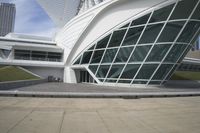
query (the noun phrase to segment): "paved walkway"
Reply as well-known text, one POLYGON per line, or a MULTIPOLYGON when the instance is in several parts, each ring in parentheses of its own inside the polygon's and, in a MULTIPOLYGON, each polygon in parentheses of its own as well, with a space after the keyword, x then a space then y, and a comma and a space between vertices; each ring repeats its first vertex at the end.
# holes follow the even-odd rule
POLYGON ((4 97, 0 97, 0 132, 3 133, 199 133, 200 129, 200 119, 199 115, 200 111, 200 97, 170 98, 163 98, 129 99, 82 99, 42 98, 26 98, 4 97))

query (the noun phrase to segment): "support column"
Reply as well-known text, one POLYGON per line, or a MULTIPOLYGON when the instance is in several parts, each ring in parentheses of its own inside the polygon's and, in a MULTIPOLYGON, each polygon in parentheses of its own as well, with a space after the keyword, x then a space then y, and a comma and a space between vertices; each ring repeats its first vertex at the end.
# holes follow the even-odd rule
POLYGON ((65 83, 77 83, 76 75, 75 70, 74 70, 69 67, 65 67, 64 70, 64 78, 63 78, 65 83))

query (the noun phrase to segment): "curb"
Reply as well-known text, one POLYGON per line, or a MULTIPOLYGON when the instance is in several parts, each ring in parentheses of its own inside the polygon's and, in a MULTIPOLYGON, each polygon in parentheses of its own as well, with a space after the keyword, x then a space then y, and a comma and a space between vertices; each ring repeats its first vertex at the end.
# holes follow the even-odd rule
POLYGON ((157 92, 151 93, 84 93, 62 92, 28 92, 22 91, 24 92, 14 91, 0 91, 0 96, 11 97, 28 97, 53 98, 120 98, 129 99, 146 98, 155 98, 178 97, 189 97, 200 96, 200 92, 169 92, 155 93, 157 92))

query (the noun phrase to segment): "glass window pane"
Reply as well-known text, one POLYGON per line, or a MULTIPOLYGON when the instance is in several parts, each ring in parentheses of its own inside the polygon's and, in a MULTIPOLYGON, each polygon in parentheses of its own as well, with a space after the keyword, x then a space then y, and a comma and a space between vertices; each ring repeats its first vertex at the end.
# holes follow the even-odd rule
POLYGON ((138 70, 140 66, 139 64, 128 64, 125 69, 121 77, 121 79, 133 79, 133 78, 138 70))
POLYGON ((115 47, 120 46, 121 43, 126 31, 126 29, 122 29, 124 30, 114 31, 114 32, 112 36, 111 40, 108 47, 115 47))
POLYGON ((98 67, 98 65, 90 65, 89 68, 93 73, 94 74, 95 74, 98 67))
POLYGON ((140 62, 144 60, 146 56, 149 51, 149 50, 151 47, 151 45, 148 45, 144 46, 140 46, 136 47, 136 48, 129 62, 140 62))
POLYGON ((160 36, 158 40, 158 42, 174 42, 174 41, 182 28, 185 22, 181 21, 177 22, 169 22, 165 27, 160 36))
POLYGON ((150 14, 148 14, 144 16, 137 19, 132 22, 131 26, 142 25, 142 24, 146 24, 150 16, 150 14))
POLYGON ((120 26, 120 30, 122 28, 127 28, 129 25, 129 23, 121 27, 120 26))
POLYGON ((192 19, 196 19, 200 20, 200 14, 199 16, 200 10, 200 3, 192 16, 192 19))
POLYGON ((32 57, 38 57, 45 58, 47 53, 47 52, 34 51, 32 51, 32 57))
POLYGON ((169 53, 165 60, 165 62, 171 62, 175 63, 181 55, 184 50, 185 49, 187 45, 179 44, 175 44, 169 53))
POLYGON ((98 78, 105 78, 106 75, 109 69, 110 65, 101 65, 98 70, 98 71, 96 75, 98 78))
POLYGON ((88 49, 89 50, 93 50, 95 46, 94 44, 93 46, 88 49))
MULTIPOLYGON (((190 42, 192 38, 195 34, 199 28, 200 26, 200 22, 198 22, 190 21, 186 26, 184 29, 177 42, 184 42, 189 43, 190 42)), ((200 17, 200 14, 199 15, 200 17)))
POLYGON ((130 84, 131 82, 131 80, 119 80, 118 83, 130 84))
POLYGON ((23 50, 15 50, 14 53, 15 51, 14 55, 15 53, 15 58, 18 59, 30 59, 31 51, 23 50))
POLYGON ((158 85, 162 82, 160 81, 151 81, 150 80, 149 85, 158 85))
POLYGON ((152 50, 147 59, 147 62, 152 62, 161 61, 166 54, 169 49, 171 45, 169 44, 163 44, 161 45, 155 45, 152 50))
POLYGON ((133 84, 146 84, 148 82, 146 81, 133 81, 133 84))
POLYGON ((187 19, 192 12, 192 11, 194 8, 198 0, 181 0, 176 7, 170 19, 170 20, 175 19, 187 19))
POLYGON ((171 79, 171 77, 174 73, 178 66, 179 65, 175 65, 175 67, 173 67, 173 68, 167 76, 167 78, 163 80, 169 80, 170 77, 171 79))
POLYGON ((118 49, 116 48, 112 49, 107 49, 105 53, 104 57, 102 61, 102 63, 112 63, 118 49))
POLYGON ((96 50, 98 51, 94 51, 94 55, 93 55, 91 63, 100 63, 102 56, 103 56, 104 50, 96 50))
POLYGON ((163 80, 166 75, 171 69, 173 66, 174 65, 170 65, 165 64, 161 65, 159 69, 157 71, 153 77, 153 80, 163 80))
POLYGON ((154 12, 151 18, 150 23, 155 22, 166 21, 174 6, 174 4, 170 5, 155 11, 154 12))
POLYGON ((83 54, 83 58, 82 59, 81 64, 88 64, 90 60, 92 53, 92 51, 88 52, 86 52, 83 54))
POLYGON ((143 30, 144 26, 142 26, 140 27, 130 28, 128 32, 122 45, 124 46, 129 45, 135 45, 137 43, 139 36, 140 38, 141 33, 143 30))
POLYGON ((154 72, 158 65, 156 64, 144 64, 140 70, 137 76, 136 75, 136 79, 150 79, 150 78, 154 72))
POLYGON ((75 65, 79 64, 82 56, 81 57, 80 56, 74 64, 75 65))
POLYGON ((182 61, 191 49, 193 47, 190 45, 188 45, 186 50, 185 50, 184 54, 181 55, 181 59, 180 57, 178 63, 181 63, 182 61))
POLYGON ((110 37, 110 35, 107 36, 98 42, 97 43, 96 49, 106 48, 107 45, 110 37))
POLYGON ((155 43, 154 42, 161 30, 163 26, 163 24, 155 24, 153 25, 148 25, 145 30, 145 31, 142 36, 139 42, 139 44, 151 43, 155 43))
POLYGON ((122 69, 123 69, 124 65, 113 65, 109 73, 107 78, 118 78, 121 73, 122 69))
POLYGON ((117 80, 110 79, 106 79, 105 82, 112 83, 116 83, 117 80))
POLYGON ((133 47, 123 47, 122 49, 121 47, 116 58, 115 62, 127 62, 128 59, 133 49, 133 47))

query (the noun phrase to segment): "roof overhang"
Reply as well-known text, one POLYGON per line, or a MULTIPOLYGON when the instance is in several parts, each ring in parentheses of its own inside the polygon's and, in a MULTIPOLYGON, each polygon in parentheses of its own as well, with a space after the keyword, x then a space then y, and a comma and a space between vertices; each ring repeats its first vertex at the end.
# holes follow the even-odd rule
POLYGON ((77 14, 78 8, 81 0, 37 0, 38 2, 41 6, 46 12, 49 16, 54 22, 57 26, 58 27, 62 27, 72 18, 77 14))

